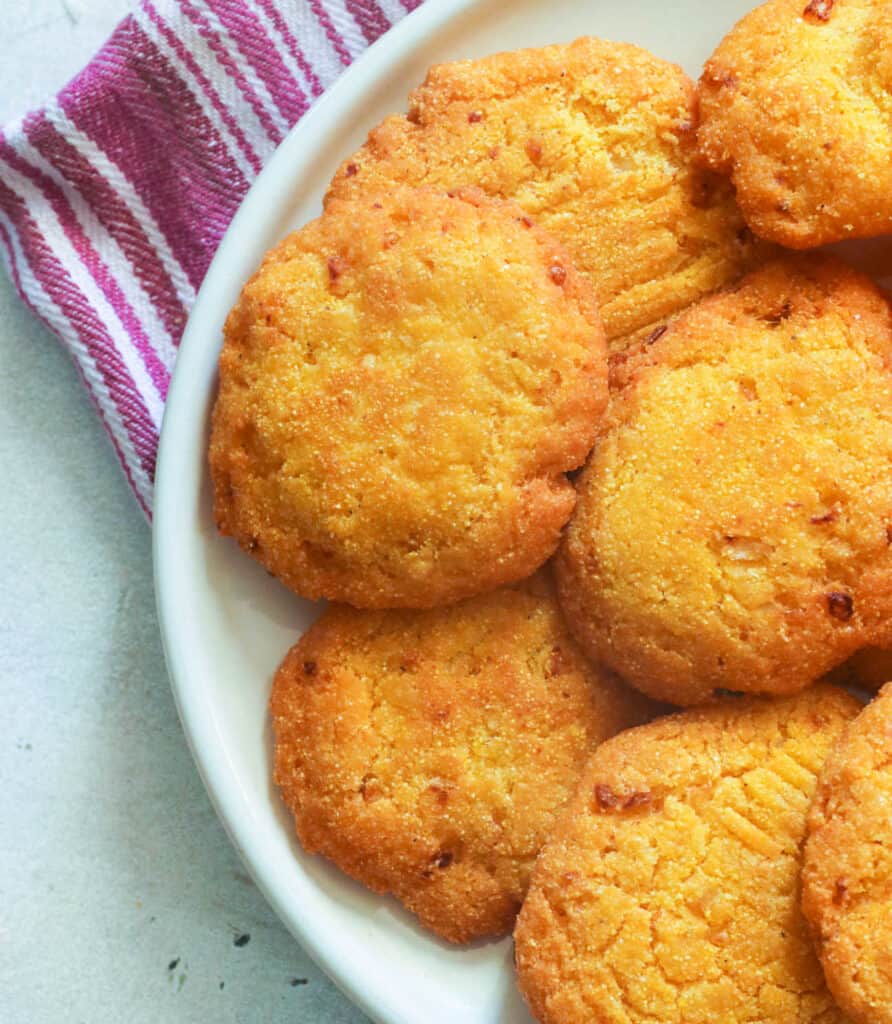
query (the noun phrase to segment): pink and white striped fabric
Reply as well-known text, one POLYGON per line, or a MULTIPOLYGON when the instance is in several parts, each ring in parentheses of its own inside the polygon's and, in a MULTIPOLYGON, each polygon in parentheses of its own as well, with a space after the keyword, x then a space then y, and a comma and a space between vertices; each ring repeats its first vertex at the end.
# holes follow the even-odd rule
POLYGON ((53 101, 0 132, 0 252, 20 297, 68 348, 91 395, 140 506, 150 517, 157 442, 169 380, 188 312, 216 248, 249 185, 294 123, 352 60, 421 0, 142 0, 88 66, 53 101))

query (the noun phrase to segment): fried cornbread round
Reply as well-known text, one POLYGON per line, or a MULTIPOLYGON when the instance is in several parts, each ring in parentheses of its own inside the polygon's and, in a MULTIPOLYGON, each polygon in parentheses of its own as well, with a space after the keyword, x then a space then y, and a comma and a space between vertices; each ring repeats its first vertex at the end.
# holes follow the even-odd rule
POLYGON ((525 577, 552 555, 576 499, 565 473, 583 464, 606 401, 605 341, 591 289, 560 245, 531 223, 518 208, 469 191, 458 195, 394 187, 389 193, 330 203, 323 215, 274 248, 245 289, 226 324, 210 447, 217 525, 291 588, 305 597, 334 599, 362 607, 429 607, 461 599, 525 577))
POLYGON ((701 121, 698 137, 701 154, 711 168, 729 175, 737 190, 737 200, 751 228, 760 236, 793 248, 808 248, 832 241, 892 233, 892 22, 892 6, 882 0, 769 0, 745 16, 721 43, 705 67, 699 86, 701 121))
POLYGON ((271 702, 275 741, 275 779, 293 816, 304 849, 324 855, 375 892, 393 893, 433 931, 454 943, 509 931, 527 888, 532 866, 557 812, 570 796, 586 758, 597 743, 625 727, 642 721, 652 710, 648 701, 588 663, 570 636, 546 579, 539 577, 447 608, 422 611, 361 611, 333 605, 290 652, 276 675, 271 702))
POLYGON ((716 1024, 844 1024, 826 988, 799 903, 798 886, 806 819, 820 769, 829 747, 860 706, 846 692, 822 684, 801 694, 779 699, 731 698, 716 706, 683 712, 621 734, 599 747, 584 771, 580 785, 542 852, 514 932, 518 981, 534 1015, 544 1024, 716 1024))
POLYGON ((748 276, 737 287, 692 307, 614 371, 615 388, 603 433, 578 484, 579 502, 558 557, 559 594, 572 629, 588 653, 652 696, 685 706, 710 700, 716 690, 768 693, 793 692, 813 682, 865 645, 889 645, 892 620, 892 315, 887 301, 871 282, 830 258, 802 257, 777 261, 748 276))
POLYGON ((803 873, 803 910, 812 927, 828 986, 841 1007, 859 1024, 889 1024, 892 1020, 892 686, 886 686, 875 700, 852 722, 824 765, 809 821, 803 873))
POLYGON ((329 190, 332 198, 399 183, 481 187, 488 195, 516 201, 530 217, 566 244, 577 266, 594 284, 608 338, 619 340, 667 317, 738 276, 755 250, 727 183, 696 166, 694 86, 681 69, 635 46, 583 37, 572 44, 524 50, 435 66, 410 97, 408 115, 390 117, 372 131, 365 146, 343 163, 329 190))

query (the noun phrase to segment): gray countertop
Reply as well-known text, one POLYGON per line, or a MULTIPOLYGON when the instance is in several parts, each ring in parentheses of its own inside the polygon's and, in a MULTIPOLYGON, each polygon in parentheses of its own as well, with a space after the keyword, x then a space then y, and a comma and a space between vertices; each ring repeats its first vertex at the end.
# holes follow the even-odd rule
MULTIPOLYGON (((0 524, 4 533, 0 553, 0 722, 0 1020, 11 1024, 140 1022, 360 1022, 364 1019, 313 965, 277 920, 245 873, 211 808, 184 741, 168 685, 155 617, 149 532, 66 353, 18 300, 0 273, 0 524)), ((0 46, 0 124, 36 105, 80 68, 126 10, 126 0, 3 0, 4 38, 0 46)))

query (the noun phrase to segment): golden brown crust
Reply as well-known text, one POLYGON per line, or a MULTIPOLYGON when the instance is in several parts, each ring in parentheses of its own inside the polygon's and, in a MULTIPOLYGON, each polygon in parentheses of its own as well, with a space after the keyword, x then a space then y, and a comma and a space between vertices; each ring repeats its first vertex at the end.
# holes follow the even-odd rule
POLYGON ((825 763, 808 823, 809 837, 805 848, 802 906, 814 934, 827 982, 839 1005, 859 1024, 889 1024, 892 1020, 892 687, 887 686, 847 729, 825 763))
POLYGON ((297 593, 369 607, 429 607, 460 599, 527 576, 550 556, 575 503, 575 492, 564 474, 584 462, 606 400, 605 341, 591 290, 560 245, 529 222, 518 208, 467 190, 458 195, 394 187, 386 194, 329 203, 323 216, 286 239, 268 255, 227 320, 210 448, 217 525, 297 593))
POLYGON ((584 37, 571 44, 517 51, 432 67, 423 85, 411 94, 407 116, 392 116, 371 132, 367 143, 343 164, 330 187, 329 200, 398 182, 446 187, 472 183, 493 196, 516 201, 525 212, 566 244, 581 271, 593 281, 609 339, 619 339, 661 320, 738 276, 755 251, 726 183, 695 166, 694 88, 682 70, 634 46, 584 37))
POLYGON ((275 779, 294 817, 299 838, 308 851, 321 853, 376 892, 392 892, 431 929, 454 943, 509 931, 524 895, 534 860, 557 811, 569 797, 585 759, 597 743, 625 727, 643 721, 652 710, 650 703, 586 662, 562 621, 549 581, 541 573, 529 581, 448 608, 422 612, 363 612, 333 605, 290 652, 276 675, 271 702, 275 738, 275 779))
POLYGON ((798 904, 798 881, 807 812, 826 751, 860 706, 844 692, 823 684, 794 697, 775 700, 729 699, 717 706, 677 714, 618 735, 597 749, 585 770, 576 793, 543 850, 515 930, 515 951, 520 987, 541 1024, 745 1024, 844 1024, 827 991, 798 904))
POLYGON ((892 627, 892 316, 887 302, 871 283, 834 260, 816 258, 778 261, 746 277, 737 288, 708 299, 679 317, 664 334, 613 370, 615 389, 602 435, 578 484, 579 502, 558 557, 559 594, 571 627, 587 652, 651 695, 680 705, 704 702, 718 689, 771 693, 793 692, 811 683, 863 646, 890 644, 892 627))
POLYGON ((841 239, 892 234, 892 24, 892 7, 883 0, 770 0, 753 10, 727 35, 705 67, 699 86, 701 121, 697 140, 708 167, 729 174, 737 190, 738 201, 750 226, 758 235, 792 248, 806 248, 841 239))
POLYGON ((828 675, 828 680, 839 685, 849 686, 871 691, 878 691, 888 682, 892 681, 892 650, 869 646, 857 652, 828 675))

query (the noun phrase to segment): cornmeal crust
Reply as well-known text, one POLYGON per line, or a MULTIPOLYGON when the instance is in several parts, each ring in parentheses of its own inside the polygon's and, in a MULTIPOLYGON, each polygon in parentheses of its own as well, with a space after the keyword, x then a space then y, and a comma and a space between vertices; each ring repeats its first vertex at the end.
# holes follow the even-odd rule
POLYGON ((531 580, 443 610, 372 612, 332 606, 290 652, 276 675, 271 704, 275 738, 275 779, 294 817, 298 834, 307 851, 321 853, 374 891, 394 893, 429 928, 454 943, 509 931, 526 890, 533 863, 560 807, 568 800, 585 760, 596 744, 624 728, 644 721, 654 710, 648 701, 588 663, 566 629, 548 580, 540 573, 531 580))
POLYGON ((730 698, 718 706, 684 712, 620 734, 597 749, 572 800, 541 855, 514 934, 518 981, 535 1017, 544 1024, 793 1024, 842 1024, 846 1020, 829 995, 800 907, 798 886, 806 817, 827 750, 861 706, 841 690, 822 684, 799 695, 774 700, 730 698))
POLYGON ((425 184, 446 188, 473 184, 492 196, 516 201, 530 217, 565 243, 581 272, 593 282, 609 340, 621 348, 626 337, 657 323, 738 276, 757 251, 726 183, 696 165, 694 86, 681 69, 633 45, 582 37, 571 44, 524 50, 435 66, 410 97, 407 116, 392 116, 371 132, 366 144, 343 163, 330 188, 329 197, 351 196, 397 184, 425 184))
POLYGON ((614 392, 602 435, 578 484, 579 502, 558 557, 559 593, 570 624, 587 653, 657 699, 688 705, 708 701, 717 690, 771 693, 794 692, 812 683, 864 646, 892 644, 892 316, 888 303, 871 282, 838 262, 816 257, 777 261, 679 316, 662 334, 614 370, 614 392))
POLYGON ((322 217, 290 236, 268 255, 228 318, 220 364, 220 387, 213 414, 210 459, 218 527, 291 588, 308 599, 327 598, 365 607, 426 607, 445 604, 527 576, 551 555, 575 503, 575 491, 564 474, 585 462, 606 401, 605 339, 589 283, 578 274, 564 248, 532 224, 518 208, 467 190, 460 195, 394 187, 386 193, 330 203, 322 217))
POLYGON ((859 1024, 889 1024, 892 1020, 892 687, 886 686, 875 700, 852 722, 824 765, 809 821, 803 873, 803 911, 811 924, 828 985, 842 1008, 859 1024))
POLYGON ((699 86, 701 122, 697 140, 707 166, 731 176, 743 214, 756 234, 797 250, 843 239, 892 234, 892 5, 882 0, 769 0, 745 16, 721 43, 705 67, 699 86))
POLYGON ((888 682, 892 681, 892 650, 869 646, 860 650, 830 674, 830 680, 839 685, 851 686, 871 691, 878 691, 888 682))

